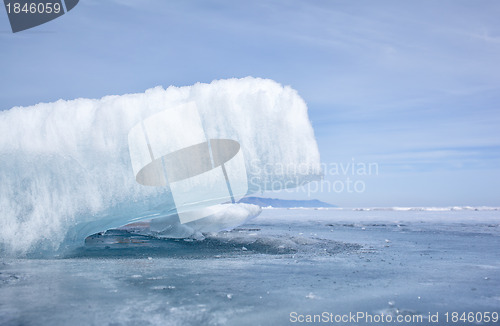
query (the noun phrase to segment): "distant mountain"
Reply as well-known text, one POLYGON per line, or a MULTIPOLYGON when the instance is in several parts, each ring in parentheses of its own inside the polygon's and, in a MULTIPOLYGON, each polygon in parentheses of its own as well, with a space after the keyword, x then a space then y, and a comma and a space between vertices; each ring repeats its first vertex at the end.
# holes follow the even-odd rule
POLYGON ((258 205, 262 207, 270 207, 268 206, 279 208, 284 208, 307 207, 314 207, 312 208, 321 207, 337 207, 337 206, 317 200, 288 200, 272 198, 252 197, 245 197, 238 202, 258 205))

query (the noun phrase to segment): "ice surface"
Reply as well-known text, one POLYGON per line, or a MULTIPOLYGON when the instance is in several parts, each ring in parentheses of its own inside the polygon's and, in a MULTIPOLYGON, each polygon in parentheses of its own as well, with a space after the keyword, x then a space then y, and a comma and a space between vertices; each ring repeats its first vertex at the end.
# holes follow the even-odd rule
MULTIPOLYGON (((243 226, 232 231, 207 234, 203 240, 185 239, 161 239, 115 230, 88 238, 86 246, 61 259, 1 259, 0 266, 0 320, 5 325, 152 325, 292 325, 289 313, 308 314, 345 314, 360 312, 398 316, 424 316, 423 322, 408 325, 448 325, 443 319, 446 312, 498 312, 500 305, 500 211, 490 210, 402 211, 309 210, 268 209, 243 226), (430 323, 427 316, 438 312, 441 318, 439 323, 430 323)), ((452 325, 471 325, 475 324, 458 322, 452 325)), ((379 323, 376 325, 395 325, 400 323, 379 323)), ((361 321, 358 325, 375 325, 361 321)), ((315 323, 323 325, 343 323, 315 323)), ((499 323, 482 323, 493 326, 499 323)))
POLYGON ((257 216, 261 213, 261 208, 255 205, 245 204, 242 203, 238 204, 227 204, 215 205, 221 209, 216 209, 213 214, 207 216, 202 219, 185 224, 181 224, 175 215, 169 215, 143 222, 129 224, 119 228, 134 233, 153 236, 157 238, 192 238, 198 240, 203 239, 203 233, 212 232, 216 232, 233 228, 249 221, 257 216))
MULTIPOLYGON (((187 87, 152 88, 143 93, 118 96, 108 96, 98 99, 59 100, 53 103, 42 103, 29 107, 16 107, 0 113, 0 245, 3 253, 21 254, 28 252, 54 251, 60 247, 82 242, 87 235, 131 222, 172 214, 173 206, 169 190, 165 187, 146 187, 137 183, 132 168, 127 139, 130 129, 146 118, 172 107, 191 102, 196 104, 207 139, 231 139, 239 142, 244 156, 250 193, 281 185, 294 186, 318 178, 320 172, 319 153, 308 117, 306 104, 291 87, 284 87, 273 81, 248 77, 248 78, 215 81, 209 84, 197 84, 187 87), (268 171, 267 166, 300 166, 300 170, 288 169, 268 171)), ((177 125, 179 134, 186 133, 182 125, 177 125)))

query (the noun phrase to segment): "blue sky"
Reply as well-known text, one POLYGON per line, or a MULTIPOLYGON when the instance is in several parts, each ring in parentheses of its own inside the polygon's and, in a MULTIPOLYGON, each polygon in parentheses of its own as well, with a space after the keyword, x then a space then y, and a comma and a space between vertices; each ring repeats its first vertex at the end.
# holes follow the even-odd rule
MULTIPOLYGON (((0 9, 0 88, 0 109, 80 97, 98 98, 105 95, 141 92, 156 85, 179 86, 225 78, 251 76, 269 78, 296 89, 308 104, 323 163, 346 164, 353 161, 378 164, 378 175, 326 176, 326 181, 331 183, 348 178, 364 182, 364 192, 324 191, 310 196, 343 206, 405 206, 500 205, 500 19, 500 1, 244 1, 82 0, 75 9, 58 19, 27 31, 11 34, 6 12, 0 9)), ((266 194, 273 197, 302 198, 307 192, 266 194)))

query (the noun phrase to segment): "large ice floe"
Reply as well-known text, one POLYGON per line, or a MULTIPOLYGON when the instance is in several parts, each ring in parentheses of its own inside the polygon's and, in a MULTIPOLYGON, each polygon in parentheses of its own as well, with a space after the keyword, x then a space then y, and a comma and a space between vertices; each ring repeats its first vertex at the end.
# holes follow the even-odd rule
POLYGON ((61 100, 51 103, 41 103, 28 107, 15 107, 0 114, 0 246, 3 254, 21 254, 37 252, 56 252, 81 244, 88 235, 140 221, 150 221, 150 231, 166 237, 195 237, 204 232, 212 232, 237 226, 261 213, 258 206, 236 203, 242 196, 267 190, 295 187, 310 181, 319 179, 321 175, 319 153, 307 112, 307 105, 294 89, 269 80, 249 77, 241 79, 218 80, 211 83, 182 87, 156 87, 141 93, 90 99, 61 100))

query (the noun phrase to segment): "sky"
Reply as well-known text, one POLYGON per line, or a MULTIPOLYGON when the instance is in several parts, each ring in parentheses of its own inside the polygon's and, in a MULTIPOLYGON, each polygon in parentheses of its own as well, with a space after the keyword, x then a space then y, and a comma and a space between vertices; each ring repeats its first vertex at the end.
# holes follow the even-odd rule
POLYGON ((0 9, 0 110, 63 99, 94 98, 115 94, 137 93, 156 86, 181 86, 227 78, 251 76, 271 79, 294 88, 306 102, 319 147, 322 163, 327 167, 324 181, 295 192, 264 193, 270 197, 303 199, 315 198, 344 207, 389 206, 500 206, 500 18, 500 2, 483 0, 423 1, 257 0, 253 1, 117 0, 82 0, 72 11, 46 24, 15 34, 11 32, 6 12, 0 9), (343 168, 349 172, 334 173, 332 167, 343 168), (373 171, 358 170, 371 165, 373 171), (356 170, 353 174, 349 164, 355 164, 356 170))

